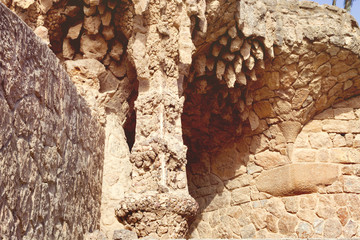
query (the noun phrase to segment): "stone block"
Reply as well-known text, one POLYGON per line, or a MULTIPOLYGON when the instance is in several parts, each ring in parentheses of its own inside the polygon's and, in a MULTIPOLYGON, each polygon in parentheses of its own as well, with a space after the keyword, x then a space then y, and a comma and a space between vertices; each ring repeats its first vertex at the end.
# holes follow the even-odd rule
POLYGON ((340 221, 343 226, 347 223, 350 218, 350 213, 349 213, 347 208, 346 207, 342 207, 338 209, 336 213, 338 218, 339 218, 340 221))
POLYGON ((354 237, 358 232, 358 223, 352 220, 349 220, 348 222, 343 229, 343 236, 344 238, 348 238, 349 239, 354 237))
POLYGON ((253 104, 254 110, 257 115, 260 119, 270 117, 275 117, 275 113, 274 112, 271 104, 267 101, 262 101, 253 104))
POLYGON ((81 29, 82 29, 83 23, 79 23, 69 28, 67 36, 67 38, 69 38, 73 40, 77 39, 79 37, 81 29))
POLYGON ((324 227, 324 237, 327 238, 337 238, 341 235, 342 231, 342 227, 340 221, 336 218, 333 218, 325 220, 324 227))
POLYGON ((299 148, 301 149, 295 149, 293 152, 292 156, 291 161, 296 162, 314 162, 316 159, 317 150, 311 149, 305 149, 299 148))
POLYGON ((295 232, 295 228, 297 225, 299 220, 298 219, 298 218, 290 214, 285 214, 287 215, 282 216, 279 220, 278 224, 279 232, 284 235, 289 235, 295 232))
POLYGON ((329 108, 318 114, 313 118, 316 120, 321 120, 330 119, 334 119, 334 110, 333 108, 329 108))
POLYGON ((97 34, 99 31, 99 30, 101 23, 101 19, 99 15, 95 16, 85 17, 84 20, 84 30, 85 28, 88 32, 88 34, 93 35, 97 34))
POLYGON ((278 225, 277 227, 278 218, 271 214, 269 214, 266 216, 266 220, 267 228, 268 230, 275 233, 278 232, 278 225))
POLYGON ((333 146, 336 147, 342 147, 346 146, 346 142, 345 137, 339 134, 336 134, 333 139, 333 146))
POLYGON ((329 119, 331 120, 326 120, 322 121, 322 129, 327 132, 342 133, 346 133, 351 132, 349 124, 349 122, 344 120, 337 120, 329 119))
POLYGON ((113 236, 113 240, 127 240, 138 239, 138 237, 136 233, 129 230, 123 229, 119 230, 115 230, 113 236))
POLYGON ((232 191, 231 194, 231 203, 232 205, 236 205, 245 203, 250 202, 250 188, 246 187, 247 188, 240 188, 232 191))
POLYGON ((274 167, 285 165, 288 162, 285 156, 282 155, 278 152, 274 152, 267 150, 266 151, 259 153, 255 155, 255 163, 265 169, 275 168, 274 167))
POLYGON ((324 132, 321 132, 317 133, 310 133, 309 136, 309 140, 312 147, 313 148, 317 149, 324 148, 331 148, 332 146, 332 142, 330 138, 328 133, 324 132))
POLYGON ((262 229, 266 227, 266 219, 268 214, 265 209, 259 208, 258 209, 254 209, 251 214, 250 218, 252 221, 257 230, 262 229))
POLYGON ((303 221, 299 223, 296 229, 296 233, 299 238, 308 238, 312 236, 313 232, 312 226, 308 223, 303 221))
POLYGON ((241 232, 241 237, 244 238, 254 238, 256 233, 256 230, 253 224, 250 224, 245 226, 240 230, 241 232))
POLYGON ((344 176, 344 191, 348 193, 360 193, 360 177, 356 176, 344 176))
POLYGON ((244 174, 235 178, 224 182, 226 188, 230 190, 232 190, 238 188, 244 187, 250 185, 250 182, 252 178, 252 176, 247 174, 244 174))
POLYGON ((214 211, 215 210, 224 208, 230 206, 230 202, 233 201, 232 196, 233 195, 226 191, 223 191, 222 193, 209 195, 205 197, 205 206, 206 206, 203 211, 206 212, 214 211))
POLYGON ((280 123, 280 125, 279 125, 282 132, 288 143, 289 142, 294 142, 301 129, 301 123, 294 121, 287 121, 280 123))
POLYGON ((107 52, 108 49, 107 44, 104 38, 99 34, 91 36, 86 34, 83 34, 80 41, 80 50, 84 55, 85 58, 92 58, 100 60, 104 57, 107 52))
POLYGON ((337 119, 342 120, 346 120, 355 119, 356 118, 354 112, 353 108, 335 108, 334 111, 334 118, 337 119))
POLYGON ((320 186, 324 186, 329 185, 336 181, 339 177, 339 168, 336 164, 314 163, 299 163, 297 164, 290 164, 265 171, 262 172, 256 180, 256 185, 259 191, 268 193, 275 196, 283 196, 295 194, 316 192, 319 185, 320 186))
POLYGON ((309 223, 313 223, 316 222, 317 219, 319 219, 317 215, 316 215, 314 210, 306 209, 301 209, 296 213, 298 214, 296 214, 298 218, 309 223))
POLYGON ((283 198, 282 200, 284 203, 285 208, 287 212, 292 213, 297 213, 299 209, 299 199, 296 197, 286 197, 288 198, 283 198))
POLYGON ((332 150, 324 149, 319 149, 316 154, 316 161, 319 162, 330 162, 328 161, 332 158, 330 158, 330 151, 332 150))
POLYGON ((300 109, 304 102, 308 96, 310 92, 310 90, 306 88, 303 88, 296 90, 295 94, 292 100, 292 108, 296 109, 300 109))
POLYGON ((294 143, 294 147, 299 148, 310 148, 310 146, 308 138, 308 134, 305 132, 301 132, 297 137, 294 143))
POLYGON ((360 163, 360 153, 358 149, 350 148, 342 147, 344 148, 334 148, 330 150, 331 154, 330 155, 330 161, 334 163, 341 163, 345 164, 350 163, 360 163))
POLYGON ((352 120, 348 121, 349 123, 349 132, 354 133, 360 133, 360 120, 352 120))

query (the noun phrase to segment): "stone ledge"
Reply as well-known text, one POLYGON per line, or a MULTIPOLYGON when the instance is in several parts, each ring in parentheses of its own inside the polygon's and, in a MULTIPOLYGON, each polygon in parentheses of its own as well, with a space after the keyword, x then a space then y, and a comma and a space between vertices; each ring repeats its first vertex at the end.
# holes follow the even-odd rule
POLYGON ((174 238, 178 238, 185 235, 188 229, 188 225, 187 221, 197 213, 198 208, 198 204, 190 195, 179 193, 148 193, 146 194, 142 194, 126 197, 120 202, 119 207, 115 211, 115 215, 120 222, 125 223, 127 228, 136 232, 139 237, 143 237, 147 236, 155 238, 162 238, 167 239, 174 238))
POLYGON ((194 199, 188 195, 176 195, 164 193, 165 194, 156 194, 152 195, 150 194, 124 198, 120 203, 119 208, 115 210, 117 217, 122 217, 134 211, 140 211, 153 212, 165 210, 179 214, 179 215, 188 216, 192 215, 197 212, 198 205, 194 199))
POLYGON ((275 196, 283 196, 306 193, 316 192, 318 186, 322 186, 329 185, 336 181, 339 177, 340 172, 338 166, 334 164, 322 163, 307 163, 302 164, 290 164, 262 172, 256 180, 256 185, 259 191, 268 193, 275 196))

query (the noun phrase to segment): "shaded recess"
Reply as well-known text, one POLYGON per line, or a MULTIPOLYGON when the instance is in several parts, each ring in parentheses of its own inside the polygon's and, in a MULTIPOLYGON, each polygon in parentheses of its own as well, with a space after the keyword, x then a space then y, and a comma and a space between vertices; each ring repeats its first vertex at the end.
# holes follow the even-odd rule
POLYGON ((99 92, 108 96, 106 100, 100 100, 97 107, 104 108, 106 114, 114 113, 123 125, 129 149, 131 150, 135 140, 135 136, 136 114, 134 108, 134 103, 138 94, 138 83, 135 68, 129 60, 126 52, 131 26, 128 19, 131 14, 131 4, 127 1, 119 1, 109 0, 98 6, 85 5, 84 1, 68 0, 61 0, 53 5, 46 15, 44 26, 49 29, 50 47, 62 61, 91 58, 95 58, 101 62, 105 67, 107 73, 103 73, 99 77, 100 85, 99 92), (85 25, 86 19, 90 19, 96 26, 98 20, 99 25, 95 32, 90 32, 85 25), (104 13, 110 13, 111 17, 111 21, 106 25, 102 24, 104 13), (92 48, 91 44, 95 46, 95 42, 104 40, 102 46, 92 48), (82 44, 83 37, 89 35, 88 42, 82 44))
POLYGON ((129 97, 127 100, 129 104, 129 110, 127 114, 126 119, 123 125, 123 126, 130 152, 131 152, 133 146, 135 141, 136 123, 136 112, 134 108, 134 104, 136 99, 137 99, 138 93, 137 88, 138 90, 138 82, 136 81, 135 85, 134 83, 134 88, 129 97))

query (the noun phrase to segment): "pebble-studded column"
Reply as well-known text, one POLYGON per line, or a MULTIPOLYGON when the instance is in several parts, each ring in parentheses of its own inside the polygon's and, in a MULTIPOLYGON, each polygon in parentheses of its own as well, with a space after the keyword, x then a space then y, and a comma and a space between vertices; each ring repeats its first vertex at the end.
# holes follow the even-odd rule
POLYGON ((181 116, 183 109, 184 98, 182 94, 183 79, 191 64, 194 47, 191 39, 189 9, 191 7, 181 1, 181 0, 135 1, 134 31, 128 46, 128 51, 136 68, 139 82, 139 94, 135 104, 136 112, 136 131, 135 142, 131 155, 131 161, 133 165, 131 194, 124 199, 116 211, 116 215, 120 222, 124 223, 141 237, 146 236, 157 238, 175 238, 184 237, 188 229, 188 219, 196 213, 198 205, 188 192, 186 174, 186 155, 187 149, 182 140, 181 116))

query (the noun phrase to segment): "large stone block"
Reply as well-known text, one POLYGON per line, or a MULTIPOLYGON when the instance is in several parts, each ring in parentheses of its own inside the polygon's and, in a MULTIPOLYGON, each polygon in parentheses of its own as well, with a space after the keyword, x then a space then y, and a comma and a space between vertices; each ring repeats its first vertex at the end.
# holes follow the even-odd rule
POLYGON ((256 180, 256 185, 259 191, 268 193, 275 196, 283 196, 306 193, 316 192, 319 186, 323 186, 330 185, 339 178, 339 167, 334 164, 310 163, 302 164, 291 164, 268 170, 262 172, 256 180))

